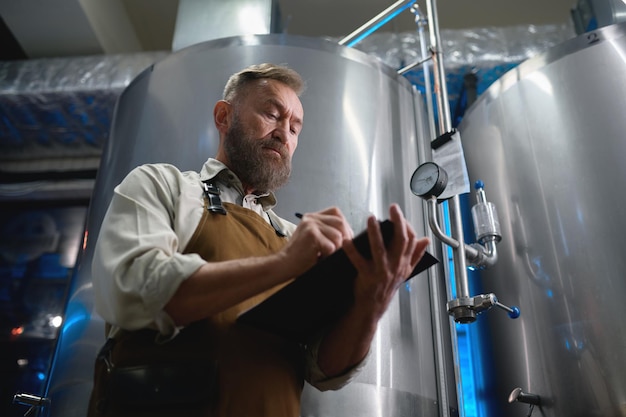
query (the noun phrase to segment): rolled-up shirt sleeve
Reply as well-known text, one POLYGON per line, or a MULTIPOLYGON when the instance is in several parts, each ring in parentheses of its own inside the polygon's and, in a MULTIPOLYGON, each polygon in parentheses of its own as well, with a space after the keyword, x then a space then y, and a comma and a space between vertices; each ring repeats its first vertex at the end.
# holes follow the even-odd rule
POLYGON ((172 336, 178 331, 172 319, 163 310, 182 282, 206 262, 197 254, 183 254, 175 227, 176 206, 181 190, 179 184, 186 179, 175 169, 167 170, 157 169, 152 166, 140 166, 132 171, 115 190, 101 227, 95 249, 92 264, 92 276, 94 285, 96 308, 105 321, 122 328, 132 330, 143 328, 154 328, 165 336, 172 336))
POLYGON ((363 360, 345 371, 341 375, 328 376, 320 369, 318 362, 318 356, 319 348, 324 336, 324 331, 315 340, 315 341, 307 346, 305 353, 305 359, 306 363, 305 370, 305 378, 309 383, 320 391, 337 390, 343 387, 352 381, 362 370, 367 364, 369 357, 369 352, 363 360))

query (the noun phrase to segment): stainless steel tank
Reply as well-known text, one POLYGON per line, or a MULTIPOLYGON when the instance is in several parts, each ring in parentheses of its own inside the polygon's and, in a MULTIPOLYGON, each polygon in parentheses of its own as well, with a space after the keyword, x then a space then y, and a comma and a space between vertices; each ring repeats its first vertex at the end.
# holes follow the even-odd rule
POLYGON ((488 197, 497 206, 503 238, 498 247, 500 258, 496 266, 480 273, 483 290, 494 293, 504 302, 520 306, 522 316, 515 321, 496 311, 478 318, 488 321, 490 328, 495 391, 480 394, 484 400, 495 399, 499 405, 499 415, 527 416, 529 405, 508 402, 509 395, 516 387, 541 397, 541 407, 534 410, 534 415, 550 417, 563 416, 626 416, 626 324, 626 259, 623 244, 626 219, 626 28, 623 24, 601 29, 570 40, 512 70, 491 86, 468 111, 459 127, 471 181, 483 180, 488 197))
MULTIPOLYGON (((218 138, 212 120, 212 110, 229 75, 250 64, 264 62, 286 63, 303 75, 309 87, 302 98, 305 113, 305 124, 295 156, 292 180, 278 195, 278 214, 295 221, 294 213, 321 209, 333 205, 341 208, 357 232, 363 229, 368 212, 386 219, 389 204, 397 201, 420 234, 425 230, 420 200, 410 195, 408 181, 418 163, 417 142, 424 140, 426 126, 422 100, 407 80, 366 54, 319 39, 274 35, 219 39, 186 48, 153 65, 134 80, 119 98, 111 134, 103 156, 88 218, 86 247, 80 258, 47 394, 52 400, 51 415, 61 417, 84 416, 91 387, 93 360, 104 339, 103 323, 94 310, 90 270, 93 246, 114 187, 136 165, 152 162, 169 162, 184 170, 198 170, 206 159, 216 153, 218 138)), ((302 416, 439 416, 438 385, 451 379, 435 353, 448 352, 433 340, 433 324, 440 312, 431 315, 428 274, 424 273, 410 281, 399 293, 379 327, 367 367, 351 385, 337 392, 321 393, 307 387, 303 401, 302 416)), ((444 403, 455 408, 454 398, 446 398, 444 403)), ((452 385, 446 392, 454 392, 452 385)))

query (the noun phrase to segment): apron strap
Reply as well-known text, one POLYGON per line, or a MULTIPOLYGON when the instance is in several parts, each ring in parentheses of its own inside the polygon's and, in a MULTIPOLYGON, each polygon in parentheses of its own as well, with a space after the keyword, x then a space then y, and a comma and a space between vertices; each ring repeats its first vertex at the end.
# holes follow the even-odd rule
MULTIPOLYGON (((228 214, 223 205, 220 196, 221 192, 219 188, 212 179, 202 181, 204 193, 208 201, 207 208, 208 212, 217 213, 224 215, 228 214)), ((284 231, 280 228, 275 219, 268 213, 266 213, 268 217, 270 225, 273 227, 276 233, 280 237, 285 237, 287 236, 284 231)))

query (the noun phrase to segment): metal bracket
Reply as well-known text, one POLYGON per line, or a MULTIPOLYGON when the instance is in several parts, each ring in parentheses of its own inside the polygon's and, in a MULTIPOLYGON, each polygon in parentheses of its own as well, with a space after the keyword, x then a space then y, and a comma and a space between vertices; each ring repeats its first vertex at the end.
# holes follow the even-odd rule
POLYGON ((50 405, 51 403, 50 399, 46 397, 40 397, 32 394, 24 393, 16 393, 13 398, 13 403, 16 404, 28 406, 30 407, 23 416, 26 417, 32 415, 33 413, 50 405))

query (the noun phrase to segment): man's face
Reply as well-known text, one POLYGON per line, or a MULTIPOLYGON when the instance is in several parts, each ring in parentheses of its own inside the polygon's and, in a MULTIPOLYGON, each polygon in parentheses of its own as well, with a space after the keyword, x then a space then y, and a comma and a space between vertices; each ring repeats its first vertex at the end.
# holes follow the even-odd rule
POLYGON ((263 80, 248 88, 247 94, 234 104, 230 127, 225 135, 224 150, 229 166, 239 177, 247 191, 255 191, 260 193, 277 190, 288 181, 291 170, 291 159, 297 145, 298 138, 302 125, 303 112, 301 103, 294 91, 284 84, 274 80, 263 80))

